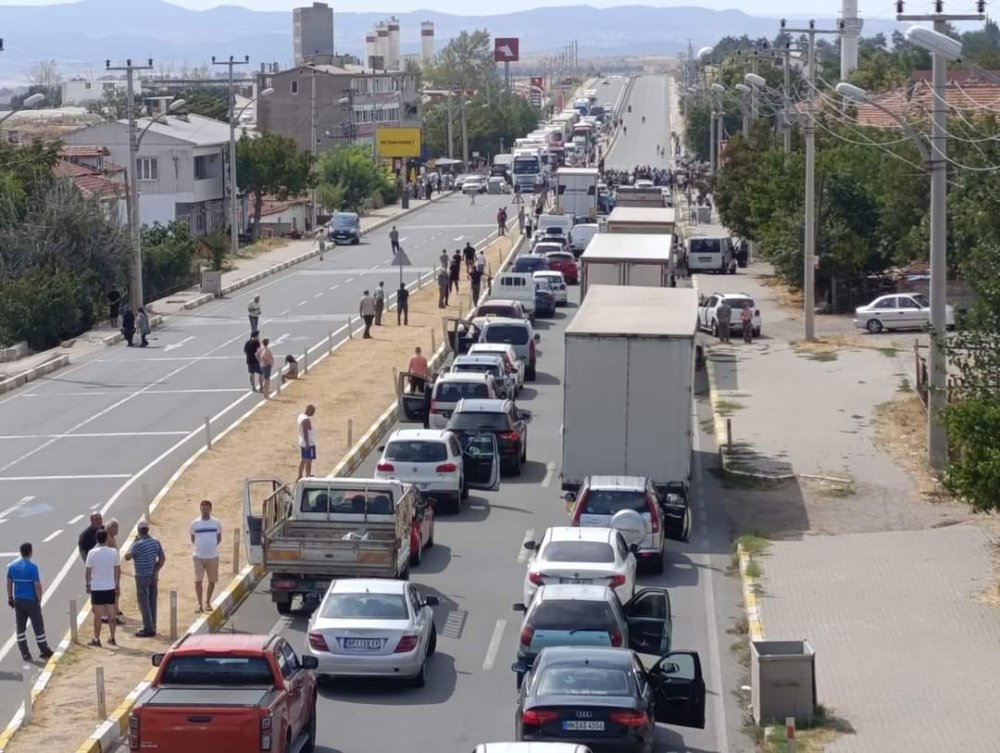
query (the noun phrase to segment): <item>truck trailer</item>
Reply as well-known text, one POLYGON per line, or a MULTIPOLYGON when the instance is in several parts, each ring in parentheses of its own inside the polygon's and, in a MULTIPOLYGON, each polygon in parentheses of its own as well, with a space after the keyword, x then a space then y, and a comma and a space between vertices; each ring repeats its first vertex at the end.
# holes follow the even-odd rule
POLYGON ((609 233, 670 234, 676 234, 676 210, 672 208, 619 206, 614 207, 607 220, 605 230, 609 233))
POLYGON ((598 233, 591 240, 580 258, 581 266, 580 284, 581 288, 581 299, 585 299, 592 285, 617 285, 635 287, 670 287, 674 268, 674 236, 667 234, 644 234, 598 233))
POLYGON ((596 220, 597 210, 597 188, 600 177, 598 168, 561 168, 556 171, 557 185, 557 207, 559 212, 567 214, 573 217, 584 217, 591 221, 596 220))

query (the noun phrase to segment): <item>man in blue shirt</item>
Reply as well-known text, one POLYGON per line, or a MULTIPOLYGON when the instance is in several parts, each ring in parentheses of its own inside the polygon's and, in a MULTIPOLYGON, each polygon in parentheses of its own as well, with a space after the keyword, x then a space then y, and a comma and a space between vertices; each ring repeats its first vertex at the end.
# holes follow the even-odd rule
POLYGON ((125 561, 134 561, 134 572, 138 604, 143 622, 143 628, 134 634, 138 637, 154 637, 156 633, 158 590, 158 574, 165 562, 165 555, 159 541, 152 537, 149 532, 149 522, 143 518, 137 525, 138 535, 125 555, 125 561))
POLYGON ((27 621, 31 622, 41 658, 46 659, 52 656, 53 652, 48 646, 41 609, 42 589, 38 566, 31 561, 33 550, 32 544, 27 542, 20 545, 20 558, 8 564, 6 573, 8 605, 15 610, 16 638, 23 660, 28 661, 32 659, 29 649, 26 635, 27 621))

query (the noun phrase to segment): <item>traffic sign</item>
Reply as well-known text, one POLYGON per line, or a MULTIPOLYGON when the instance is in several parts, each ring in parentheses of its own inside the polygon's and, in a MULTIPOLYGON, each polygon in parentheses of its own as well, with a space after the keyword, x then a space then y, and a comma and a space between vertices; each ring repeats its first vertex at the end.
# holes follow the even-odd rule
POLYGON ((494 62, 515 62, 519 61, 519 38, 502 38, 498 37, 494 39, 494 62))

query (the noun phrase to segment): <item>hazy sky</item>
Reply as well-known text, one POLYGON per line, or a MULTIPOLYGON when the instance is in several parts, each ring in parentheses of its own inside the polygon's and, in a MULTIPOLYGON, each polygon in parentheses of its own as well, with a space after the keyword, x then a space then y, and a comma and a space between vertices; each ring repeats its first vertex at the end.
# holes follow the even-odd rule
MULTIPOLYGON (((496 3, 481 3, 471 4, 466 0, 329 0, 338 11, 361 11, 386 13, 425 10, 466 15, 471 13, 474 6, 478 14, 503 13, 546 6, 575 5, 590 5, 600 7, 628 5, 677 6, 698 6, 715 9, 739 8, 752 15, 836 16, 840 7, 839 0, 816 0, 804 6, 800 0, 709 0, 587 0, 502 0, 496 3)), ((166 0, 174 4, 193 9, 204 9, 223 4, 237 5, 256 10, 271 10, 284 11, 298 6, 311 4, 311 0, 166 0)), ((863 16, 890 20, 894 12, 893 0, 871 0, 859 3, 863 16)), ((54 4, 52 0, 0 0, 0 5, 39 5, 54 4)), ((910 0, 911 5, 918 4, 910 0)))

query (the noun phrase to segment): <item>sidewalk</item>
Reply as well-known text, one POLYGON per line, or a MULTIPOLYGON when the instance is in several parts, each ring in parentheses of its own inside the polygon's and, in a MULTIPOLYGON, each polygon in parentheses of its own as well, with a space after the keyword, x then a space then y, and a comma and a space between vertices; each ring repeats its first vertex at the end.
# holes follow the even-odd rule
MULTIPOLYGON (((66 342, 61 346, 0 364, 0 395, 12 390, 123 340, 121 333, 104 320, 101 325, 66 342)), ((286 245, 251 257, 230 259, 231 268, 223 274, 223 293, 227 294, 319 254, 317 244, 313 239, 289 240, 286 245)), ((200 306, 215 300, 211 294, 202 294, 198 287, 193 287, 148 303, 146 308, 150 313, 150 325, 155 328, 171 315, 200 306)), ((375 210, 361 218, 362 233, 377 229, 430 203, 434 203, 453 194, 447 192, 438 194, 429 201, 411 199, 409 209, 403 210, 398 204, 375 210)))

